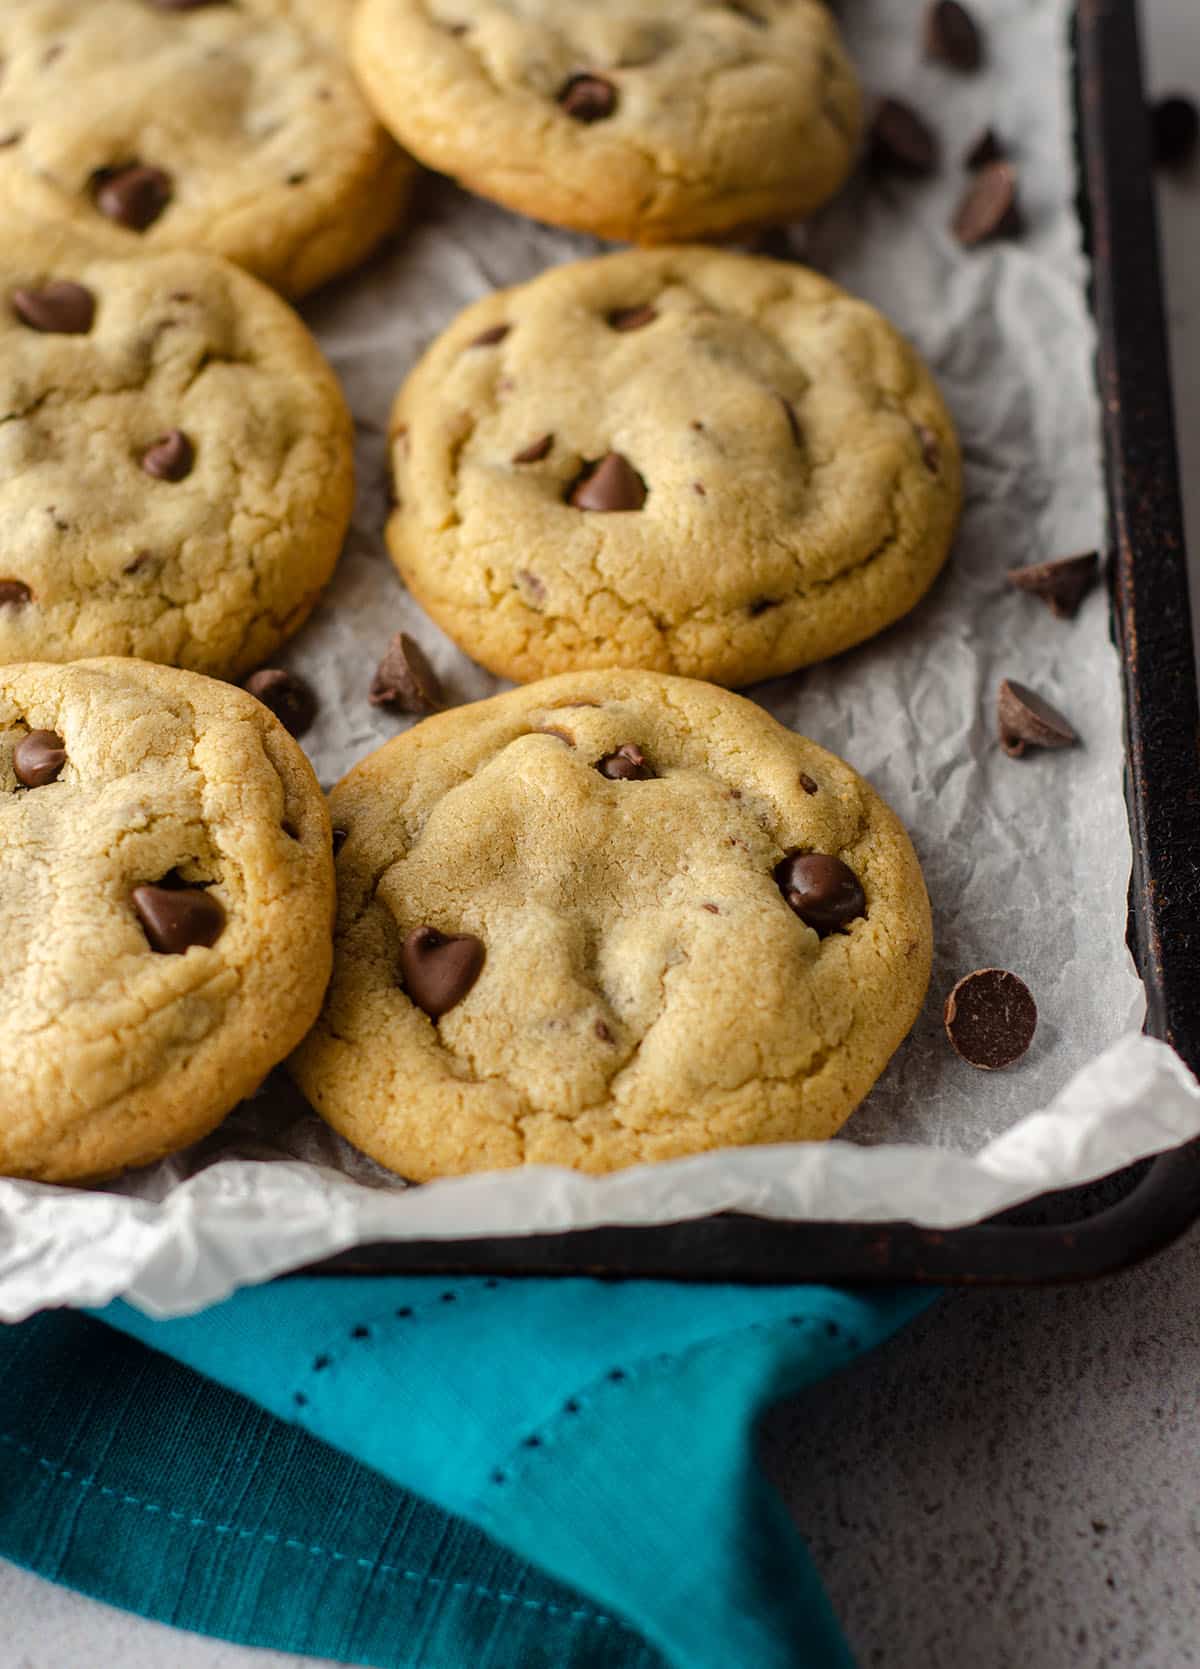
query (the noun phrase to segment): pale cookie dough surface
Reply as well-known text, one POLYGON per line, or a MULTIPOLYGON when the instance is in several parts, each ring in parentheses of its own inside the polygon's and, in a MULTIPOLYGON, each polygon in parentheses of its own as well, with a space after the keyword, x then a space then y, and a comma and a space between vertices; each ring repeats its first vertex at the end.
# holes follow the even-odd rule
POLYGON ((323 1015, 290 1066, 315 1108, 372 1158, 413 1179, 528 1163, 562 1164, 594 1172, 736 1144, 830 1137, 864 1096, 915 1019, 929 978, 932 926, 917 858, 899 821, 853 769, 741 698, 714 687, 642 671, 564 676, 428 719, 358 764, 331 794, 340 896, 334 974, 323 1015), (398 974, 402 941, 420 926, 478 938, 486 956, 475 985, 435 1023, 408 997, 398 974), (838 856, 857 873, 867 913, 822 939, 786 905, 773 869, 796 848, 838 856), (632 742, 656 774, 648 780, 608 780, 595 762, 632 742))
POLYGON ((256 666, 304 621, 334 568, 349 519, 353 494, 352 424, 337 381, 299 318, 273 294, 227 262, 194 252, 160 252, 130 259, 117 239, 89 236, 5 210, 7 238, 0 252, 0 662, 67 660, 97 654, 131 655, 232 678, 256 666), (90 328, 78 333, 33 329, 18 311, 21 295, 65 282, 85 287, 95 309, 90 328), (171 431, 180 432, 193 456, 178 480, 151 473, 143 460, 171 431))
POLYGON ((399 221, 409 190, 413 166, 376 122, 343 58, 348 0, 242 0, 185 6, 150 0, 0 0, 0 174, 35 179, 45 187, 54 211, 80 226, 117 224, 98 207, 104 171, 139 164, 165 173, 167 201, 148 226, 125 233, 132 246, 152 249, 197 247, 227 256, 291 296, 301 294, 358 262, 399 221))
POLYGON ((804 217, 837 191, 852 166, 861 128, 861 97, 834 21, 819 0, 523 0, 364 0, 354 22, 353 49, 356 68, 383 121, 422 161, 520 213, 615 239, 652 243, 718 234, 756 222, 804 217))
POLYGON ((429 349, 401 391, 393 411, 391 448, 398 506, 387 528, 394 561, 417 599, 466 651, 495 673, 519 680, 584 667, 643 666, 736 685, 788 672, 862 642, 910 610, 932 582, 949 550, 961 504, 961 459, 953 424, 931 377, 912 348, 877 311, 810 270, 753 256, 691 248, 623 253, 561 267, 470 306, 429 349), (583 472, 613 452, 619 454, 645 487, 641 509, 581 510, 568 501, 583 472))
POLYGON ((189 673, 128 660, 100 659, 65 667, 37 664, 0 668, 0 1173, 55 1181, 98 1177, 151 1161, 206 1134, 296 1044, 318 1011, 330 968, 333 883, 328 814, 311 769, 299 748, 265 708, 241 691, 189 673), (171 876, 216 898, 225 921, 216 943, 169 954, 152 949, 132 902, 133 889, 171 876), (66 760, 56 780, 24 787, 17 775, 22 740, 37 730, 53 730, 65 745, 66 760))

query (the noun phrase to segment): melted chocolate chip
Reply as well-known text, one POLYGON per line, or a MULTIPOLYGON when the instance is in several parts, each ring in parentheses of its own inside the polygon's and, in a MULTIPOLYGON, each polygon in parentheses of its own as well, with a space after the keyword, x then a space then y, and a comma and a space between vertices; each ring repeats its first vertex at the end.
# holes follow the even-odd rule
POLYGON ((998 732, 1001 746, 1010 757, 1021 757, 1028 747, 1061 748, 1077 744, 1079 737, 1065 716, 1031 689, 1015 681, 1003 680, 1000 686, 997 707, 998 732))
POLYGON ((552 433, 548 433, 513 455, 512 462, 519 465, 539 462, 544 460, 549 454, 553 447, 554 437, 552 433))
POLYGON ((558 103, 567 115, 580 122, 591 123, 604 119, 612 115, 617 105, 617 90, 611 82, 599 76, 591 74, 579 74, 570 78, 558 94, 558 103))
POLYGON ((437 674, 419 644, 406 633, 400 632, 394 636, 379 665, 369 692, 369 700, 372 705, 406 713, 428 714, 445 706, 444 692, 437 674))
POLYGON ((244 687, 249 693, 266 706, 293 736, 300 737, 310 728, 317 714, 318 706, 316 695, 308 683, 296 674, 285 669, 263 668, 246 680, 244 687))
POLYGON ((790 908, 823 938, 866 914, 865 895, 857 874, 835 856, 817 853, 793 853, 781 860, 774 870, 774 878, 790 908))
POLYGON ((37 729, 32 731, 17 744, 13 756, 13 769, 18 780, 28 788, 37 788, 57 779, 67 760, 65 742, 56 732, 45 729, 37 729))
POLYGON ((20 288, 13 291, 11 301, 14 312, 29 327, 44 333, 85 334, 91 330, 95 314, 95 297, 89 289, 72 280, 52 280, 40 288, 20 288))
POLYGON ((607 323, 614 330, 620 332, 631 332, 641 329, 653 322, 658 316, 657 311, 652 305, 645 305, 619 309, 609 313, 607 323))
POLYGON ((957 1053, 971 1065, 987 1070, 1001 1069, 1015 1063, 1028 1051, 1037 1027, 1037 1008, 1029 989, 1019 977, 1004 970, 993 968, 975 971, 958 981, 945 1002, 944 1022, 949 1041, 957 1053))
POLYGON ((952 229, 959 242, 968 248, 997 238, 1017 236, 1023 228, 1023 222, 1018 200, 1016 171, 1010 162, 995 162, 981 168, 968 188, 953 218, 952 229))
POLYGON ((963 72, 973 72, 981 66, 983 55, 983 43, 978 25, 959 0, 931 0, 925 18, 925 50, 928 57, 963 72))
POLYGON ((656 774, 637 745, 633 743, 620 744, 614 752, 604 756, 596 763, 595 768, 601 775, 611 780, 649 780, 656 774))
POLYGON ((1006 577, 1009 584, 1042 599, 1058 619, 1073 618, 1084 596, 1094 583, 1098 573, 1099 557, 1096 550, 1075 556, 1009 570, 1006 577))
POLYGON ((172 179, 164 170, 138 162, 118 167, 102 169, 93 176, 94 200, 99 211, 108 218, 134 231, 144 231, 158 219, 172 198, 172 179))
POLYGON ((472 348, 484 347, 498 344, 509 334, 512 327, 506 323, 501 323, 483 331, 467 345, 472 348))
POLYGON ((876 109, 869 136, 869 158, 877 170, 922 178, 935 172, 939 161, 939 145, 935 134, 914 108, 900 99, 889 97, 881 100, 876 109))
POLYGON ((157 479, 169 482, 177 482, 185 478, 192 470, 195 456, 193 444, 183 432, 177 429, 172 429, 159 438, 146 450, 141 459, 141 467, 148 474, 157 479))
POLYGON ((225 925, 225 912, 218 900, 205 890, 193 887, 168 886, 164 884, 143 884, 132 889, 132 902, 151 948, 160 954, 182 954, 191 946, 211 947, 219 937, 225 925))
POLYGON ((0 606, 21 606, 30 602, 32 598, 32 593, 28 585, 18 580, 12 579, 0 580, 0 606))
POLYGON ((404 986, 411 1000, 435 1021, 463 1000, 478 979, 485 962, 485 947, 478 938, 467 934, 446 936, 432 926, 423 925, 412 931, 403 942, 400 955, 400 970, 404 986))
POLYGON ((642 509, 647 497, 647 489, 643 479, 622 454, 610 451, 601 461, 586 466, 570 492, 569 503, 581 510, 603 512, 634 511, 642 509))

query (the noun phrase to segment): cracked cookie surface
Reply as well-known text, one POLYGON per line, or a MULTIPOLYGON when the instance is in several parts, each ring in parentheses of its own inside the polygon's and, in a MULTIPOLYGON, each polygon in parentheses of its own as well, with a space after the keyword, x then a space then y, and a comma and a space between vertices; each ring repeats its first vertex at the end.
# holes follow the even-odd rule
POLYGON ((899 821, 851 767, 727 690, 654 673, 619 671, 567 675, 427 719, 359 763, 331 793, 339 892, 334 974, 322 1017, 289 1064, 303 1091, 331 1124, 373 1158, 412 1179, 530 1163, 561 1164, 596 1172, 738 1144, 829 1137, 865 1095, 918 1014, 932 958, 929 907, 915 853, 899 821))
POLYGON ((855 77, 824 0, 363 0, 352 34, 355 66, 383 121, 421 160, 479 193, 542 220, 621 240, 652 243, 716 235, 759 222, 800 218, 832 196, 850 171, 861 129, 861 98, 855 77))
POLYGON ((73 659, 96 654, 131 655, 232 678, 257 666, 304 621, 333 570, 349 519, 353 490, 352 425, 337 381, 300 319, 274 295, 226 261, 186 251, 127 257, 121 245, 5 208, 7 237, 0 267, 0 662, 73 659))
POLYGON ((153 1160, 206 1134, 296 1044, 317 1013, 330 968, 333 880, 328 815, 318 785, 301 750, 266 709, 243 691, 182 671, 116 658, 0 667, 0 1173, 56 1181, 100 1177, 153 1160))
POLYGON ((912 348, 877 311, 810 270, 758 257, 690 248, 623 253, 560 267, 470 306, 428 350, 395 401, 390 441, 397 502, 387 533, 394 560, 416 598, 465 650, 495 673, 519 680, 584 667, 643 666, 736 685, 788 672, 856 645, 907 613, 930 586, 949 550, 961 504, 961 460, 953 423, 930 375, 912 348))
POLYGON ((400 220, 414 169, 372 115, 344 60, 347 0, 215 0, 187 6, 168 0, 5 0, 0 10, 0 176, 38 181, 51 212, 81 226, 120 226, 133 248, 202 248, 231 258, 283 292, 297 296, 354 265, 400 220))

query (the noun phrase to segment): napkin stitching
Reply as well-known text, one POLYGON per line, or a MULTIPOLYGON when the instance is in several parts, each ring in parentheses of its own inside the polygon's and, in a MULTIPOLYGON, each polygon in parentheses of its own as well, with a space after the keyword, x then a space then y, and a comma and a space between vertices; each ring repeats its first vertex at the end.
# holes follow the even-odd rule
POLYGON ((191 1515, 108 1485, 98 1485, 96 1474, 77 1475, 76 1471, 37 1454, 35 1449, 12 1434, 0 1433, 0 1444, 32 1460, 58 1480, 72 1482, 81 1492, 96 1487, 98 1494, 196 1528, 205 1528, 220 1536, 236 1532, 238 1539, 254 1539, 338 1562, 347 1562, 376 1573, 397 1575, 408 1581, 453 1592, 465 1591, 488 1600, 576 1620, 588 1621, 602 1627, 615 1626, 613 1617, 584 1608, 567 1608, 549 1601, 526 1597, 463 1581, 454 1582, 387 1562, 348 1554, 268 1531, 217 1523, 200 1515, 191 1515))

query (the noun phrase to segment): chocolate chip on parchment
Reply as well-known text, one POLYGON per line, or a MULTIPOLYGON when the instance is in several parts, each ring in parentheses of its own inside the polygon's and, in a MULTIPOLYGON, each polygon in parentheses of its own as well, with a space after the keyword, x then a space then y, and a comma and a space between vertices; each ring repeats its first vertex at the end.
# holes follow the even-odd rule
POLYGON ((188 436, 178 429, 172 429, 154 441, 141 457, 141 468, 153 478, 169 482, 177 482, 185 478, 193 468, 195 456, 194 446, 188 436))
POLYGON ((432 1019, 437 1020, 463 1000, 476 982, 485 962, 485 947, 479 939, 469 934, 446 935, 429 925, 422 925, 410 932, 400 948, 400 968, 403 984, 411 1000, 432 1019))
POLYGON ((158 219, 172 198, 172 177, 160 168, 139 163, 101 169, 92 177, 95 206, 108 218, 131 230, 144 231, 158 219))
POLYGON ((607 324, 614 330, 620 332, 631 332, 641 329, 653 322, 658 317, 657 310, 652 306, 648 304, 614 310, 607 315, 607 324))
POLYGON ((960 202, 952 222, 952 229, 959 242, 967 247, 973 247, 996 238, 1015 236, 1022 230, 1023 222, 1018 200, 1016 171, 1010 162, 994 162, 979 169, 960 202))
POLYGON ((317 714, 318 704, 316 696, 310 685, 297 674, 282 668, 262 668, 245 680, 244 688, 272 712, 292 736, 299 737, 310 728, 317 714))
POLYGON ((947 998, 944 1011, 944 1025, 952 1047, 967 1063, 985 1070, 1001 1069, 1014 1063, 1026 1053, 1037 1029, 1037 1007, 1027 986, 1016 974, 995 968, 974 971, 960 979, 947 998))
POLYGON ((869 136, 869 155, 872 165, 879 171, 892 172, 914 177, 928 176, 936 171, 940 157, 940 147, 936 135, 913 107, 898 98, 886 96, 876 106, 869 136))
POLYGON ((831 855, 816 853, 793 853, 781 860, 774 870, 774 878, 790 908, 823 938, 856 919, 866 915, 866 903, 864 891, 855 872, 841 860, 831 855))
POLYGON ((160 954, 182 954, 191 946, 211 947, 219 937, 225 925, 225 912, 218 900, 202 888, 157 884, 142 884, 134 888, 131 896, 134 909, 152 949, 160 954))
POLYGON ((1015 758, 1021 757, 1028 747, 1059 748, 1075 745, 1080 738, 1065 716, 1036 693, 1023 684, 1006 679, 1001 682, 998 695, 997 718, 1000 743, 1006 753, 1015 758))
POLYGON ((74 281, 55 279, 38 288, 19 288, 13 291, 11 301, 14 312, 29 327, 44 333, 85 334, 91 330, 95 314, 95 298, 90 290, 74 281))
POLYGON ((606 779, 627 781, 651 779, 656 775, 641 749, 634 743, 620 744, 615 751, 601 758, 594 767, 606 779))
POLYGON ((18 580, 12 579, 0 580, 0 606, 22 606, 32 601, 32 593, 28 585, 18 580))
POLYGON ((519 465, 539 462, 544 460, 549 454, 553 447, 554 437, 553 433, 548 433, 513 455, 512 462, 519 465))
POLYGON ((473 348, 495 345, 502 341, 510 333, 512 326, 506 323, 502 323, 484 330, 467 345, 473 348))
POLYGON ((368 695, 371 705, 414 714, 429 714, 445 706, 445 697, 439 678, 420 645, 406 633, 400 631, 393 638, 380 662, 368 695))
POLYGON ((993 127, 989 126, 982 130, 966 151, 963 161, 966 169, 973 172, 989 164, 1007 159, 1007 149, 993 127))
POLYGON ((603 459, 585 466, 569 494, 569 502, 576 508, 587 511, 610 512, 641 510, 647 498, 647 489, 643 479, 622 454, 610 451, 603 459))
POLYGON ((600 76, 586 73, 572 76, 558 93, 558 103, 567 115, 580 122, 592 123, 612 116, 617 104, 617 90, 612 83, 600 76))
POLYGON ((931 0, 925 15, 924 38, 926 57, 963 72, 972 72, 980 68, 983 56, 983 43, 979 26, 960 0, 931 0))
POLYGON ((55 732, 47 729, 37 729, 32 731, 17 744, 13 754, 13 770, 19 781, 28 788, 37 788, 57 779, 66 762, 67 756, 64 740, 55 732))
POLYGON ((1192 159, 1200 139, 1200 114, 1194 101, 1183 95, 1168 95, 1155 103, 1150 110, 1151 140, 1155 164, 1163 168, 1170 169, 1182 167, 1192 159))
POLYGON ((811 795, 815 795, 818 791, 818 784, 811 776, 803 771, 799 773, 799 784, 806 794, 811 795))
POLYGON ((1099 552, 1092 551, 1078 555, 1008 570, 1006 577, 1009 584, 1039 598, 1048 605, 1054 615, 1061 619, 1073 618, 1084 596, 1093 584, 1098 574, 1099 552))

